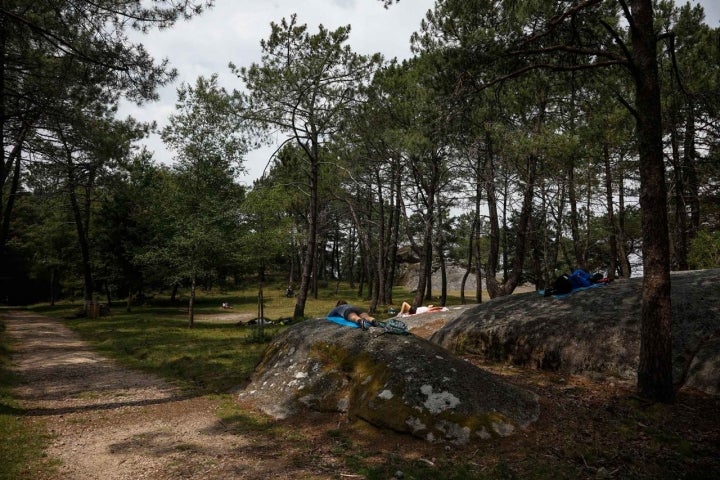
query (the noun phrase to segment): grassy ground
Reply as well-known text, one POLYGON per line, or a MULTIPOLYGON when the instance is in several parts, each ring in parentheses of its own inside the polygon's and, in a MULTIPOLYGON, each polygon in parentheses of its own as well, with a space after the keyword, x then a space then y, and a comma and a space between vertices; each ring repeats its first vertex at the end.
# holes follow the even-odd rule
MULTIPOLYGON (((65 319, 65 323, 93 344, 103 354, 121 361, 130 367, 158 374, 199 394, 226 392, 243 384, 248 380, 269 339, 284 327, 278 321, 292 317, 296 299, 284 297, 284 289, 265 287, 263 291, 263 316, 278 324, 263 327, 261 332, 257 326, 238 326, 238 317, 245 323, 258 315, 258 291, 254 289, 232 292, 201 292, 196 300, 194 327, 188 329, 187 298, 182 296, 173 304, 167 297, 157 296, 127 311, 124 304, 113 304, 110 315, 94 319, 76 318, 81 305, 77 303, 61 303, 54 306, 36 305, 31 308, 38 313, 65 319), (226 301, 233 307, 228 310, 220 308, 226 301)), ((356 292, 346 287, 336 290, 322 290, 316 298, 308 298, 305 311, 307 318, 324 316, 342 298, 362 307, 367 307, 367 302, 357 298, 356 292)), ((379 317, 387 316, 387 306, 377 313, 379 317)), ((407 298, 409 294, 397 290, 398 298, 407 298)))
MULTIPOLYGON (((433 449, 407 438, 401 438, 387 432, 362 434, 362 426, 321 425, 305 418, 280 423, 244 409, 227 393, 247 381, 268 340, 260 342, 253 327, 239 327, 233 322, 217 321, 216 316, 229 314, 219 307, 225 300, 233 306, 232 314, 257 315, 257 291, 203 293, 199 300, 195 328, 187 328, 186 297, 174 304, 159 296, 125 313, 124 305, 113 305, 111 317, 65 320, 103 353, 136 368, 157 373, 197 394, 219 398, 223 405, 219 414, 226 427, 240 433, 250 433, 278 444, 279 448, 298 448, 297 465, 334 459, 360 478, 385 480, 401 469, 407 479, 481 479, 662 478, 715 479, 720 472, 720 427, 717 420, 718 400, 690 392, 681 393, 675 406, 657 406, 637 400, 632 387, 544 372, 483 365, 512 382, 536 392, 542 400, 542 417, 529 431, 472 450, 433 449), (420 452, 413 458, 395 454, 415 448, 420 452)), ((33 478, 22 466, 42 461, 43 432, 28 430, 6 388, 11 379, 4 375, 0 382, 0 459, 0 478, 33 478)), ((335 291, 327 290, 307 303, 307 316, 323 316, 340 297, 360 306, 368 305, 348 289, 335 291)), ((282 289, 265 289, 265 317, 274 320, 291 317, 295 299, 284 298, 282 289)), ((36 312, 58 317, 74 316, 80 305, 68 303, 52 307, 41 305, 32 308, 36 312)), ((0 343, 0 367, 5 367, 8 346, 0 343)), ((399 303, 411 295, 398 291, 395 296, 399 303)), ((277 326, 266 329, 270 335, 286 327, 277 326)), ((459 304, 456 297, 448 303, 459 304)))
MULTIPOLYGON (((255 418, 249 412, 240 412, 227 393, 247 383, 270 338, 285 327, 278 323, 293 316, 295 298, 286 298, 284 288, 264 287, 263 292, 263 316, 279 325, 265 326, 258 336, 258 327, 240 326, 230 318, 241 317, 246 321, 258 317, 259 289, 251 288, 240 291, 200 292, 195 304, 195 320, 193 328, 188 328, 187 295, 179 295, 176 302, 171 302, 167 296, 157 295, 126 311, 124 301, 111 304, 110 315, 92 319, 77 316, 83 304, 78 301, 64 301, 54 305, 40 304, 29 307, 35 312, 62 319, 102 354, 118 360, 129 367, 153 373, 181 386, 194 395, 219 395, 225 398, 225 421, 232 423, 239 418, 255 418), (228 310, 220 308, 226 301, 233 307, 228 310)), ((43 449, 50 442, 47 433, 25 421, 11 390, 14 380, 7 368, 10 350, 0 317, 0 437, 1 479, 36 478, 38 469, 51 468, 43 459, 43 449)), ((318 298, 308 298, 305 313, 307 318, 324 316, 341 299, 366 308, 369 302, 358 297, 356 290, 343 284, 320 290, 318 298)), ((395 293, 399 303, 411 297, 404 289, 398 288, 395 293)), ((375 316, 387 317, 388 306, 383 306, 375 316)), ((337 433, 338 448, 349 442, 337 433)), ((260 424, 251 427, 265 429, 271 427, 256 419, 260 424)), ((451 302, 460 303, 456 297, 451 302)))

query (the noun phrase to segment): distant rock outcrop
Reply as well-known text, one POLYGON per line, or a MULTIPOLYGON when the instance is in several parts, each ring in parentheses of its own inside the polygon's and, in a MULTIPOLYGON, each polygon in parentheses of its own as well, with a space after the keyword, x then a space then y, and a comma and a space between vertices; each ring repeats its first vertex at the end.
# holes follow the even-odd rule
POLYGON ((501 378, 480 369, 420 337, 387 334, 376 328, 365 331, 338 326, 321 318, 302 322, 287 329, 270 344, 249 386, 240 394, 241 398, 250 399, 263 411, 280 419, 310 409, 317 411, 342 412, 376 426, 414 435, 432 441, 462 444, 474 440, 508 435, 538 419, 539 407, 536 395, 505 382, 501 378))
MULTIPOLYGON (((521 294, 495 299, 468 309, 431 336, 430 340, 458 354, 474 354, 492 362, 507 362, 517 365, 573 373, 598 374, 632 380, 636 378, 640 344, 640 315, 642 278, 618 280, 606 286, 577 292, 564 299, 546 298, 534 293, 521 294)), ((672 273, 673 341, 673 375, 678 386, 690 387, 715 395, 720 394, 720 269, 672 273)))

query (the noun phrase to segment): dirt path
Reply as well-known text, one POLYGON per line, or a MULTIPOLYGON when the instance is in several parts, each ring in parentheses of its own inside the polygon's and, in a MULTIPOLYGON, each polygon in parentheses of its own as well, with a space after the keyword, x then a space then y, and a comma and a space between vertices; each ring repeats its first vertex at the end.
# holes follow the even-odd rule
POLYGON ((286 458, 269 451, 268 438, 262 435, 250 437, 229 430, 216 416, 218 401, 204 397, 184 398, 179 390, 161 379, 129 370, 95 353, 74 333, 57 320, 25 312, 6 313, 7 332, 13 343, 12 367, 23 382, 16 391, 22 407, 31 418, 42 420, 54 438, 47 452, 50 458, 60 460, 61 464, 54 478, 63 479, 216 479, 223 478, 262 479, 280 476, 287 478, 334 478, 305 470, 302 465, 289 472, 286 463, 291 452, 283 452, 286 458))

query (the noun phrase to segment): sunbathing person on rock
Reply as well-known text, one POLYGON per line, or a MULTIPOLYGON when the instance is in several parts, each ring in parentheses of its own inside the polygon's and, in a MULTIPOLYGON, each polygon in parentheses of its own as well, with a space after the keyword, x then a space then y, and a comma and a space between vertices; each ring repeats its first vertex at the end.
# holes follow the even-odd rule
POLYGON ((344 300, 339 300, 334 308, 328 313, 327 317, 341 317, 349 321, 355 322, 361 329, 366 330, 371 326, 377 326, 375 319, 358 307, 349 304, 344 300))
POLYGON ((448 310, 444 307, 440 306, 429 305, 425 307, 424 306, 416 307, 412 307, 408 302, 403 302, 398 316, 404 316, 425 313, 430 312, 441 311, 448 310))

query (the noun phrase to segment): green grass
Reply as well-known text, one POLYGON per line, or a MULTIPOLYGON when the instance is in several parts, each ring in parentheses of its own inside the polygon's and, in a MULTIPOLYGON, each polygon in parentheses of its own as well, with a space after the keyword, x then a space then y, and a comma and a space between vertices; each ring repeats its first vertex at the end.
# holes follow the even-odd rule
MULTIPOLYGON (((131 312, 127 312, 124 303, 114 303, 111 308, 111 314, 94 320, 76 316, 82 304, 69 302, 53 305, 36 305, 31 308, 38 313, 65 319, 65 324, 77 332, 101 353, 122 362, 129 367, 157 374, 184 387, 194 394, 223 393, 239 387, 248 381, 270 338, 286 327, 280 326, 265 326, 263 337, 259 337, 257 327, 239 327, 233 322, 220 322, 202 319, 207 315, 234 314, 249 314, 253 319, 258 313, 258 291, 254 288, 235 292, 199 292, 195 305, 195 320, 193 328, 188 328, 187 298, 181 295, 174 304, 166 297, 156 296, 141 306, 133 306, 131 312), (230 302, 232 310, 220 309, 223 302, 230 302)), ((305 312, 307 317, 323 317, 342 298, 360 306, 367 306, 367 302, 357 298, 357 293, 346 286, 336 289, 322 290, 317 297, 307 299, 305 312)), ((265 318, 272 320, 288 319, 292 317, 296 299, 284 297, 284 288, 264 287, 263 292, 265 318)), ((405 298, 409 295, 398 290, 398 298, 405 298)), ((378 317, 386 316, 385 308, 381 308, 378 317)))
MULTIPOLYGON (((187 315, 187 296, 180 296, 174 304, 165 296, 157 295, 142 305, 133 306, 131 312, 126 312, 125 302, 111 304, 111 315, 93 319, 77 317, 82 305, 80 301, 59 302, 55 305, 41 304, 30 307, 33 312, 63 319, 65 324, 77 332, 100 353, 117 360, 129 367, 158 375, 180 386, 192 395, 217 395, 221 403, 220 420, 235 432, 256 433, 284 438, 289 434, 263 416, 240 409, 228 394, 248 381, 271 337, 286 327, 279 326, 265 326, 265 337, 258 341, 256 327, 239 327, 233 322, 221 322, 203 319, 203 315, 244 314, 258 315, 258 289, 252 288, 233 292, 200 292, 195 303, 195 325, 189 329, 187 315), (230 311, 219 308, 224 301, 233 305, 230 311)), ((7 349, 4 336, 0 335, 1 344, 0 387, 0 443, 0 479, 31 478, 37 476, 26 466, 35 464, 39 468, 52 468, 43 459, 43 450, 50 440, 40 425, 31 425, 11 395, 10 386, 13 382, 6 369, 7 349)), ((344 285, 333 285, 319 293, 318 298, 308 298, 305 313, 307 318, 322 317, 342 298, 358 306, 367 307, 368 301, 358 297, 356 290, 344 285)), ((373 478, 389 478, 398 469, 413 473, 409 478, 432 478, 432 470, 420 465, 390 463, 381 467, 365 465, 364 457, 351 449, 346 454, 348 466, 373 478)), ((284 286, 264 287, 264 317, 272 320, 292 318, 296 298, 284 297, 284 286)), ((395 292, 398 305, 412 296, 399 287, 395 292)), ((381 306, 376 316, 380 318, 388 317, 387 306, 381 306)), ((466 478, 461 466, 449 478, 466 478)), ((458 305, 459 301, 455 296, 448 303, 458 305)), ((339 448, 347 447, 340 442, 339 448)))

